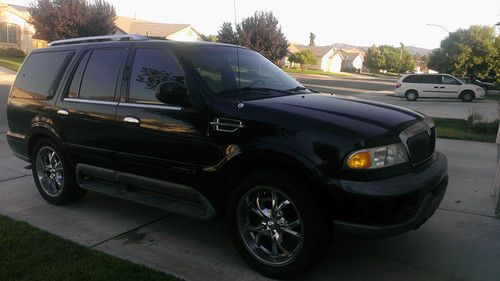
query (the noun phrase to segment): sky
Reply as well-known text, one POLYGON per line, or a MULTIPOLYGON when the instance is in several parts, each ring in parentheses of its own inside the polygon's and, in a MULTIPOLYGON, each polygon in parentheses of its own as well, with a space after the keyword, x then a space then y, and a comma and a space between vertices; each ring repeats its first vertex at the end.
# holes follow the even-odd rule
MULTIPOLYGON (((252 15, 256 10, 272 11, 279 21, 285 35, 290 42, 308 44, 310 31, 316 34, 316 45, 326 45, 334 43, 345 43, 360 46, 366 46, 386 44, 396 46, 402 43, 406 45, 431 49, 439 47, 439 43, 448 33, 439 27, 426 24, 437 24, 452 32, 460 28, 467 28, 472 25, 494 25, 500 21, 500 1, 496 0, 455 1, 445 0, 394 1, 384 0, 327 1, 313 0, 304 1, 264 0, 236 0, 236 17, 237 21, 252 15)), ((228 21, 235 23, 233 0, 200 0, 164 1, 142 0, 136 1, 106 0, 115 6, 118 15, 153 21, 171 23, 188 23, 204 34, 216 34, 223 22, 228 21)), ((31 0, 7 0, 10 4, 28 5, 31 0)))

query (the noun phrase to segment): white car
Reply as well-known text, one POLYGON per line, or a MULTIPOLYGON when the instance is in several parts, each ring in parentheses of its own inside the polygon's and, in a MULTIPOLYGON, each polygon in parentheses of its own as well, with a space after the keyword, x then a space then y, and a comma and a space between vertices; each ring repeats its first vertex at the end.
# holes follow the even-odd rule
POLYGON ((460 99, 465 102, 470 102, 476 99, 484 98, 485 90, 481 87, 473 84, 469 84, 448 74, 408 74, 399 79, 396 85, 395 96, 404 97, 410 101, 415 101, 419 98, 451 98, 460 99))

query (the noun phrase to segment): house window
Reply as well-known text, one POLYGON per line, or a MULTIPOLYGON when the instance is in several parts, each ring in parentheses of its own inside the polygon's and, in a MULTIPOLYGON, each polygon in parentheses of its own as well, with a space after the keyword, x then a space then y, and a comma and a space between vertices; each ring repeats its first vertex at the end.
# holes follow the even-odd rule
POLYGON ((18 40, 19 28, 17 25, 8 23, 0 23, 0 43, 8 43, 17 44, 18 40))

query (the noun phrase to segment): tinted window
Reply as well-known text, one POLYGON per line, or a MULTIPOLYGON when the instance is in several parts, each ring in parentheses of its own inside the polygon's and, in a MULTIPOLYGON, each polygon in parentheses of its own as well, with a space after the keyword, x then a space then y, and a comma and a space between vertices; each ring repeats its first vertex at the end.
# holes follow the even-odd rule
POLYGON ((139 48, 136 51, 132 68, 129 95, 129 101, 148 102, 158 102, 155 95, 157 86, 162 82, 174 81, 175 82, 184 83, 184 74, 171 53, 165 49, 155 49, 139 48))
POLYGON ((80 87, 79 98, 102 100, 114 100, 114 98, 117 80, 124 57, 124 49, 97 49, 92 52, 84 72, 80 87))
POLYGON ((82 79, 84 71, 88 61, 88 59, 90 56, 90 52, 87 52, 81 59, 77 68, 74 73, 70 87, 68 92, 67 97, 72 98, 77 98, 79 92, 82 79))
POLYGON ((441 84, 441 76, 439 75, 421 75, 421 83, 430 84, 441 84))
POLYGON ((419 83, 420 81, 419 76, 415 75, 411 75, 404 78, 403 82, 410 83, 419 83))
POLYGON ((443 84, 452 85, 460 85, 460 83, 454 78, 449 76, 443 75, 442 78, 442 82, 443 84))
POLYGON ((32 53, 27 59, 17 76, 14 85, 17 91, 21 91, 36 99, 44 99, 54 94, 59 84, 60 77, 64 71, 70 58, 73 53, 72 51, 59 51, 55 52, 32 53))

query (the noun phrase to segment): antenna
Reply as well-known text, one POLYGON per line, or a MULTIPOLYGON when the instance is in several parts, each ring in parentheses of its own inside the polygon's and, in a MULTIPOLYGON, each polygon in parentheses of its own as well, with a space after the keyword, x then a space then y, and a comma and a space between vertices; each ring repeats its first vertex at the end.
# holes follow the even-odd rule
MULTIPOLYGON (((237 63, 238 79, 238 87, 240 90, 240 97, 241 95, 241 75, 240 68, 239 49, 239 39, 237 38, 236 44, 237 63)), ((236 6, 236 0, 233 0, 234 14, 234 21, 236 36, 237 37, 237 16, 236 11, 237 11, 236 6)))

